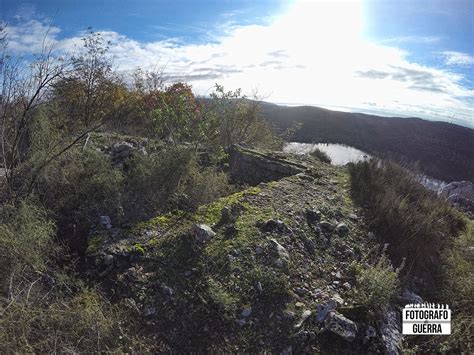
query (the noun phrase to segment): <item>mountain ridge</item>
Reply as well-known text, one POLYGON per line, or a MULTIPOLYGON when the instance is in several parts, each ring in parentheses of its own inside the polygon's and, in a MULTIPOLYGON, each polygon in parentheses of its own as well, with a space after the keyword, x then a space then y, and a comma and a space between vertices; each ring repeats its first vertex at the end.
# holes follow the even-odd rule
POLYGON ((263 117, 282 131, 297 126, 290 139, 304 143, 337 143, 349 145, 373 155, 392 160, 411 166, 419 163, 419 169, 427 175, 447 182, 465 180, 474 181, 474 129, 450 123, 438 121, 430 121, 415 117, 385 117, 360 113, 336 111, 310 106, 281 106, 272 103, 262 102, 261 107, 263 117))

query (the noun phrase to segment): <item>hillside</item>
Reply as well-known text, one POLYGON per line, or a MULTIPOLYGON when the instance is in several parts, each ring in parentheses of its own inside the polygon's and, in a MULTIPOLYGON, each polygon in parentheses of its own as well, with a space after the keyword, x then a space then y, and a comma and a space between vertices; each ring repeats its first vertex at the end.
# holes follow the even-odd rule
POLYGON ((412 282, 392 267, 382 247, 384 237, 375 235, 369 211, 361 208, 354 202, 350 175, 346 167, 335 167, 308 156, 301 157, 272 152, 235 148, 231 154, 231 176, 239 181, 256 185, 198 208, 194 213, 179 211, 170 212, 125 229, 105 224, 90 235, 86 255, 88 274, 114 302, 127 305, 141 321, 145 337, 154 338, 155 348, 162 351, 185 352, 203 351, 248 352, 319 353, 350 352, 399 353, 403 347, 399 321, 401 307, 407 303, 419 303, 421 298, 409 289, 420 285, 412 282))
POLYGON ((414 164, 418 162, 421 170, 427 175, 447 182, 466 180, 474 182, 474 130, 456 125, 443 122, 434 122, 416 118, 382 117, 357 113, 340 112, 309 106, 291 107, 262 103, 262 113, 265 118, 281 129, 286 129, 295 124, 301 124, 294 134, 291 139, 298 142, 315 143, 321 142, 346 144, 374 155, 392 159, 403 163, 414 164))
MULTIPOLYGON (((257 150, 233 146, 229 153, 227 173, 234 185, 234 192, 191 209, 174 204, 153 218, 133 222, 122 214, 110 215, 97 214, 87 235, 80 262, 76 266, 63 254, 66 269, 46 267, 30 273, 36 278, 22 297, 24 286, 20 283, 15 299, 5 306, 0 335, 0 348, 6 352, 28 349, 42 352, 54 346, 58 351, 115 352, 208 352, 349 353, 383 353, 398 354, 405 350, 422 349, 428 351, 442 345, 455 350, 471 349, 473 341, 468 338, 472 309, 465 301, 472 296, 470 251, 472 247, 472 227, 458 238, 458 234, 464 227, 463 217, 420 185, 411 182, 411 176, 398 168, 362 164, 339 167, 324 163, 313 156, 298 156, 261 149, 257 150), (431 302, 448 302, 456 312, 453 321, 456 337, 419 345, 400 335, 400 311, 405 304, 422 302, 420 295, 431 302), (455 240, 455 247, 442 249, 441 244, 451 246, 455 240), (402 198, 404 203, 391 203, 396 198, 402 198), (383 179, 388 172, 388 185, 383 179), (418 253, 420 243, 424 249, 418 253)), ((83 200, 104 199, 110 205, 113 191, 103 188, 116 183, 116 172, 131 177, 136 163, 165 149, 163 144, 148 142, 144 151, 145 139, 115 134, 93 134, 83 152, 91 170, 96 177, 89 183, 102 185, 100 190, 88 190, 81 186, 83 200), (104 191, 104 196, 93 196, 98 191, 104 191)), ((15 218, 0 229, 0 241, 7 245, 9 229, 19 230, 12 252, 22 251, 28 255, 47 254, 44 247, 56 249, 38 239, 51 230, 23 204, 15 218)), ((125 205, 125 215, 132 213, 151 200, 141 197, 138 205, 125 205)), ((145 192, 149 194, 160 186, 151 185, 145 192)), ((5 205, 2 216, 13 212, 5 205)), ((81 206, 94 206, 88 201, 81 206)))
MULTIPOLYGON (((30 63, 3 51, 3 84, 0 89, 1 134, 0 152, 0 353, 198 353, 217 352, 324 353, 373 353, 430 352, 441 349, 451 353, 473 352, 474 278, 472 216, 458 208, 460 202, 471 199, 473 192, 470 182, 448 185, 447 193, 438 195, 420 185, 417 175, 392 162, 378 159, 335 167, 321 150, 297 156, 280 151, 287 139, 268 120, 285 128, 299 120, 303 123, 293 139, 345 142, 377 155, 389 155, 412 161, 420 159, 427 173, 442 178, 472 176, 472 131, 442 124, 403 119, 387 119, 304 108, 286 108, 265 104, 267 121, 262 118, 258 102, 247 100, 240 89, 229 91, 217 83, 204 103, 185 82, 163 83, 163 73, 143 68, 133 73, 133 86, 123 80, 112 59, 108 38, 91 30, 84 35, 82 51, 71 57, 35 56, 30 63), (453 311, 452 337, 400 337, 400 310, 405 304, 425 302, 447 303, 453 311)), ((0 30, 0 45, 8 46, 0 30)))
MULTIPOLYGON (((201 207, 194 213, 170 212, 125 230, 118 228, 103 229, 90 236, 87 254, 89 272, 118 303, 127 299, 144 319, 146 330, 166 350, 181 352, 198 351, 243 351, 330 352, 351 350, 383 352, 388 347, 401 347, 397 326, 376 316, 369 317, 365 311, 376 308, 361 297, 367 285, 358 283, 356 275, 368 272, 382 257, 380 246, 371 235, 362 211, 354 206, 349 194, 349 176, 345 170, 307 158, 303 162, 279 155, 266 154, 242 149, 232 162, 233 175, 247 181, 283 179, 259 184, 201 207), (382 334, 394 332, 394 343, 382 341, 382 334)), ((386 298, 394 291, 388 286, 386 298)))

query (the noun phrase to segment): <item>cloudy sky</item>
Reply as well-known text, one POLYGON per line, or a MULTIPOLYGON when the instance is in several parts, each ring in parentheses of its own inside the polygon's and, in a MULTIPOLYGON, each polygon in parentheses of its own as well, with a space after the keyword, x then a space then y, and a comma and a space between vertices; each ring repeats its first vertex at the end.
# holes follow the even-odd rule
POLYGON ((249 94, 257 90, 268 101, 291 105, 306 104, 344 110, 442 120, 474 128, 474 0, 380 0, 376 1, 300 0, 194 0, 43 0, 39 1, 0 0, 0 19, 8 23, 10 49, 20 54, 27 54, 39 49, 46 32, 59 51, 74 50, 86 28, 90 26, 112 42, 111 50, 119 70, 126 72, 138 67, 164 68, 169 80, 184 80, 191 84, 197 94, 205 95, 216 82, 230 89, 241 88, 249 94))

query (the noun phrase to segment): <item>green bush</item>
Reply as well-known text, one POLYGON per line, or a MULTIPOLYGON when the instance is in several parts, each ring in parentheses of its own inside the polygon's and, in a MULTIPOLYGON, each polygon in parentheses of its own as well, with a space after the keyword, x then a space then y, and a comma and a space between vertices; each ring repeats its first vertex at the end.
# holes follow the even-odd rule
POLYGON ((179 195, 186 196, 187 206, 192 209, 233 191, 225 173, 212 166, 202 167, 198 165, 194 150, 186 146, 171 146, 148 155, 135 154, 125 159, 121 167, 114 166, 107 155, 92 149, 82 149, 78 147, 70 150, 58 160, 53 162, 42 171, 38 179, 35 192, 41 201, 51 212, 51 216, 57 223, 60 237, 64 238, 73 248, 79 251, 85 249, 85 241, 91 227, 98 222, 99 216, 108 215, 115 226, 124 223, 133 223, 153 217, 170 209, 172 200, 179 195))
POLYGON ((146 156, 137 155, 129 160, 123 188, 122 199, 122 204, 126 220, 132 222, 152 217, 165 209, 170 199, 178 190, 188 175, 193 157, 193 151, 185 147, 175 147, 173 146, 154 154, 146 156))
POLYGON ((12 293, 17 282, 22 282, 31 272, 40 272, 45 270, 49 258, 55 249, 51 241, 54 234, 55 228, 54 223, 47 218, 45 211, 35 206, 30 202, 23 201, 16 206, 12 205, 4 205, 0 207, 0 283, 1 289, 4 293, 9 288, 8 292, 12 293))
POLYGON ((196 209, 198 206, 210 203, 220 197, 230 195, 234 190, 230 184, 227 174, 213 167, 202 168, 196 163, 192 163, 189 174, 184 183, 183 192, 189 199, 189 205, 192 209, 196 209))
POLYGON ((356 301, 367 309, 377 312, 381 311, 399 291, 399 282, 398 275, 393 269, 388 259, 383 254, 379 261, 375 265, 368 268, 362 268, 358 269, 356 274, 357 290, 356 301))
POLYGON ((108 215, 114 219, 120 213, 120 202, 123 183, 123 173, 112 166, 109 159, 103 154, 90 149, 83 150, 75 149, 67 152, 60 160, 56 161, 43 170, 38 180, 36 192, 43 204, 52 212, 52 216, 57 222, 60 236, 64 238, 79 248, 84 244, 85 238, 92 224, 97 223, 99 215, 108 215))
POLYGON ((0 353, 100 353, 113 352, 124 353, 132 349, 137 352, 148 352, 159 347, 159 343, 153 343, 145 337, 139 336, 139 330, 135 327, 133 314, 123 305, 112 305, 98 293, 90 290, 83 289, 78 291, 72 296, 61 296, 55 299, 52 295, 59 296, 56 292, 40 294, 48 299, 43 301, 28 302, 24 301, 12 303, 8 309, 4 309, 0 318, 0 353))
POLYGON ((2 205, 0 209, 0 353, 43 353, 56 352, 61 353, 127 351, 132 347, 136 351, 150 351, 153 344, 139 335, 133 314, 122 305, 112 305, 97 292, 86 289, 80 281, 57 271, 57 267, 54 261, 61 251, 60 247, 54 243, 55 224, 47 217, 46 212, 29 201, 22 201, 17 205, 2 205))
POLYGON ((440 270, 440 252, 451 244, 454 239, 465 227, 465 222, 458 212, 453 209, 447 202, 437 198, 435 194, 427 190, 418 182, 416 178, 405 169, 393 163, 372 160, 349 165, 352 195, 358 203, 368 208, 370 214, 371 224, 381 238, 390 245, 388 251, 394 263, 399 265, 406 256, 407 266, 403 269, 407 272, 413 272, 425 277, 426 281, 434 281, 440 270))
POLYGON ((310 153, 310 155, 314 157, 320 161, 326 163, 331 164, 331 159, 327 153, 317 148, 315 150, 310 153))

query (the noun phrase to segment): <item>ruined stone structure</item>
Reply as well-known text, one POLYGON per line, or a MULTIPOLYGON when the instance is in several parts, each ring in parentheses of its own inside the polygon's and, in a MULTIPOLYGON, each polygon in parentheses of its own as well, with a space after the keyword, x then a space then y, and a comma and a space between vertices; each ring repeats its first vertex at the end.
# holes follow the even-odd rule
POLYGON ((235 181, 252 185, 256 185, 262 182, 274 181, 306 171, 307 166, 286 160, 283 156, 279 156, 269 153, 267 154, 242 147, 243 146, 235 145, 230 149, 230 172, 231 178, 235 181))

